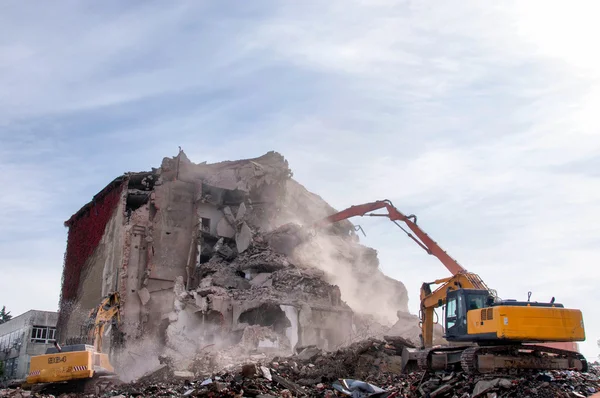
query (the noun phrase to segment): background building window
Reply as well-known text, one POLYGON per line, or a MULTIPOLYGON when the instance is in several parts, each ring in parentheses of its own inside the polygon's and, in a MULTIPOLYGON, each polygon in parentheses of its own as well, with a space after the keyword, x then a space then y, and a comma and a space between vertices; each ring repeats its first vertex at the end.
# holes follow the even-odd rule
POLYGON ((45 343, 45 344, 53 342, 55 339, 56 327, 38 326, 34 326, 32 329, 31 342, 38 343, 45 343))
POLYGON ((5 360, 2 364, 4 371, 4 375, 3 377, 7 379, 11 379, 16 377, 18 364, 18 358, 13 358, 5 360))
POLYGON ((4 352, 6 353, 10 352, 10 350, 14 349, 18 350, 22 344, 24 333, 24 329, 20 329, 10 333, 0 336, 0 352, 4 352))

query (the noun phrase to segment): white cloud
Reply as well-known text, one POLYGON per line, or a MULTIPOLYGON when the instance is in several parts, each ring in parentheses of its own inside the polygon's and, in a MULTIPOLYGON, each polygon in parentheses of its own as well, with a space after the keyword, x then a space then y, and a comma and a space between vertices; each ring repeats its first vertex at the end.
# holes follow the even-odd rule
MULTIPOLYGON (((0 196, 0 220, 20 221, 19 231, 30 231, 34 239, 50 241, 54 267, 47 280, 56 280, 62 261, 63 241, 34 232, 43 224, 52 235, 65 232, 58 225, 119 172, 154 167, 181 144, 193 161, 214 161, 259 155, 273 148, 284 153, 299 181, 338 208, 388 197, 403 211, 417 214, 423 227, 466 267, 481 276, 504 296, 524 298, 530 289, 540 301, 554 297, 584 311, 589 341, 582 345, 585 355, 597 355, 600 321, 594 318, 598 279, 600 188, 597 157, 599 150, 600 58, 592 48, 599 29, 593 18, 596 2, 505 2, 493 5, 470 2, 347 1, 309 2, 298 4, 257 2, 232 11, 194 3, 168 8, 159 3, 146 3, 142 8, 111 6, 91 12, 78 3, 38 11, 12 6, 0 18, 0 43, 0 119, 2 140, 13 144, 8 151, 0 147, 0 161, 6 172, 0 180, 10 193, 0 196), (87 134, 92 143, 107 141, 103 147, 79 142, 87 134)), ((369 233, 365 241, 379 251, 384 271, 406 282, 414 311, 421 282, 445 276, 445 270, 394 227, 380 220, 359 220, 369 233)), ((18 258, 10 253, 10 227, 1 231, 7 251, 0 255, 2 269, 18 258)), ((7 295, 0 288, 0 302, 19 309, 18 291, 7 295)), ((41 270, 46 259, 22 251, 24 261, 41 270)), ((11 269, 11 279, 23 281, 22 271, 11 269)))

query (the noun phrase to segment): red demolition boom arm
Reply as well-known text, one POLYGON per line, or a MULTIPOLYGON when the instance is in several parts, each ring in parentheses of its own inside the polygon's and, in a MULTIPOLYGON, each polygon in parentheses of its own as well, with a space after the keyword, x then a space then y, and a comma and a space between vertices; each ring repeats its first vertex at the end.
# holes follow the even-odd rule
POLYGON ((432 239, 417 225, 417 219, 415 215, 406 216, 393 206, 392 202, 386 199, 379 201, 358 205, 356 205, 329 216, 315 223, 314 227, 318 228, 353 217, 358 216, 387 217, 405 232, 414 241, 429 254, 437 257, 452 274, 455 275, 468 272, 457 261, 450 256, 432 239), (369 212, 383 208, 387 209, 387 214, 375 214, 369 212), (397 221, 403 221, 415 235, 404 229, 397 221))

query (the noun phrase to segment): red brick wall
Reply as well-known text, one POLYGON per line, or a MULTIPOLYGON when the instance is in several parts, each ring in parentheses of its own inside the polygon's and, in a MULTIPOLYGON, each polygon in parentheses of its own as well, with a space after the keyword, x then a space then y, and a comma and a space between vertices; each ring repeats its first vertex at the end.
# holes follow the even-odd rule
POLYGON ((93 201, 68 220, 65 224, 69 229, 62 278, 61 296, 59 305, 60 309, 58 326, 64 326, 68 317, 65 309, 77 296, 81 275, 87 260, 94 252, 103 237, 106 226, 119 204, 122 192, 126 184, 121 180, 116 180, 95 196, 93 201))

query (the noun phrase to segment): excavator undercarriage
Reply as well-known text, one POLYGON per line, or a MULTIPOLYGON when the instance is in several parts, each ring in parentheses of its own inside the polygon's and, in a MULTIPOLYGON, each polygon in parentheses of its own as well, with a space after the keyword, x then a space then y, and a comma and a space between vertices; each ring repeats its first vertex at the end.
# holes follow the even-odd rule
POLYGON ((561 370, 570 369, 584 372, 588 370, 588 365, 584 356, 576 352, 538 345, 510 344, 512 345, 477 345, 447 346, 409 352, 405 354, 408 358, 404 361, 416 360, 420 369, 429 371, 455 369, 470 373, 492 373, 509 372, 521 370, 561 370))
POLYGON ((68 394, 72 393, 90 395, 100 395, 123 383, 116 374, 112 374, 102 375, 96 374, 91 378, 76 380, 72 380, 61 382, 56 382, 39 384, 35 384, 32 388, 32 393, 58 396, 62 394, 68 394))

